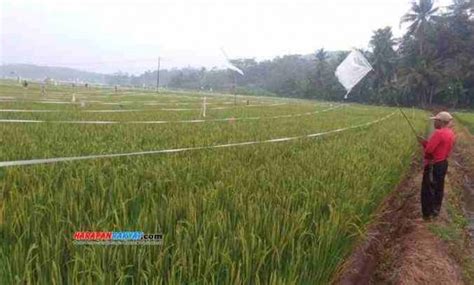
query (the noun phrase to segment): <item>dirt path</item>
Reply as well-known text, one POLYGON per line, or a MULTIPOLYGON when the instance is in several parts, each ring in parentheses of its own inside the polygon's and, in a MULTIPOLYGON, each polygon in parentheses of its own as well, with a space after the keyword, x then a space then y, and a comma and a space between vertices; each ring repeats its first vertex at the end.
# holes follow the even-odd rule
POLYGON ((445 196, 442 209, 439 217, 432 221, 425 221, 421 218, 420 199, 420 188, 422 176, 422 168, 421 161, 415 161, 412 165, 408 175, 391 195, 384 201, 379 210, 376 222, 369 227, 366 239, 356 248, 341 269, 335 284, 467 284, 463 275, 463 269, 460 262, 459 254, 470 257, 470 253, 461 248, 453 249, 453 245, 447 242, 434 233, 438 229, 448 229, 452 222, 447 210, 446 201, 454 196, 453 189, 459 189, 460 182, 465 176, 464 172, 468 169, 474 169, 466 165, 466 157, 474 158, 474 145, 471 135, 463 128, 458 128, 457 132, 460 140, 451 158, 445 186, 445 196))
MULTIPOLYGON (((420 199, 419 190, 421 183, 422 176, 419 174, 409 181, 407 193, 416 193, 406 200, 406 202, 400 210, 400 215, 401 219, 397 221, 397 225, 398 229, 387 242, 386 246, 382 250, 382 261, 371 278, 371 284, 463 284, 461 275, 461 271, 455 260, 450 256, 448 246, 438 237, 434 235, 430 228, 435 224, 442 224, 448 222, 448 215, 446 211, 446 207, 442 207, 440 215, 436 220, 428 222, 424 221, 421 217, 420 208, 420 199)), ((446 199, 452 190, 448 179, 445 189, 446 199)))

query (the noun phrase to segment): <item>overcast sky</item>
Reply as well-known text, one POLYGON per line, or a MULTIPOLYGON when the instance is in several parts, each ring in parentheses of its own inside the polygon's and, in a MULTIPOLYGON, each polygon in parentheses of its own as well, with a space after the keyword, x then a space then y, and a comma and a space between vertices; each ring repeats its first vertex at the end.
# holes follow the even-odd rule
MULTIPOLYGON (((1 38, 0 55, 2 63, 29 63, 72 67, 90 71, 107 72, 122 71, 132 73, 140 73, 148 69, 156 69, 156 58, 161 55, 163 68, 190 66, 221 66, 224 60, 219 48, 223 47, 231 58, 253 57, 259 60, 286 54, 309 54, 322 47, 328 50, 346 50, 353 47, 366 48, 374 29, 392 25, 395 34, 400 35, 399 21, 401 16, 409 10, 411 0, 290 0, 286 1, 272 0, 176 0, 172 1, 148 0, 83 0, 79 1, 57 0, 1 0, 0 15, 1 19, 0 34, 1 38)), ((450 0, 436 0, 437 5, 447 5, 450 0)))

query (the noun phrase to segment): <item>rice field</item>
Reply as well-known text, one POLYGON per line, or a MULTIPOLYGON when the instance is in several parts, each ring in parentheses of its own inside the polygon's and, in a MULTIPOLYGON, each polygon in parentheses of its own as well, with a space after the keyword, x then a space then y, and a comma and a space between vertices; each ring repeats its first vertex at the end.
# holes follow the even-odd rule
POLYGON ((470 132, 474 134, 474 113, 470 112, 456 112, 455 114, 455 118, 469 129, 470 132))
MULTIPOLYGON (((190 148, 186 151, 30 165, 0 167, 0 270, 2 284, 327 284, 365 229, 379 203, 396 185, 419 149, 415 138, 395 108, 264 97, 251 97, 179 92, 135 90, 121 90, 60 86, 48 86, 46 96, 41 96, 40 86, 33 84, 26 89, 5 80, 0 86, 0 163, 10 161, 190 148), (73 245, 75 231, 139 231, 163 234, 163 245, 131 246, 73 245), (207 98, 206 117, 202 116, 203 96, 207 98), (328 132, 323 135, 304 136, 328 132)), ((425 129, 428 120, 424 111, 405 110, 421 134, 425 129)))

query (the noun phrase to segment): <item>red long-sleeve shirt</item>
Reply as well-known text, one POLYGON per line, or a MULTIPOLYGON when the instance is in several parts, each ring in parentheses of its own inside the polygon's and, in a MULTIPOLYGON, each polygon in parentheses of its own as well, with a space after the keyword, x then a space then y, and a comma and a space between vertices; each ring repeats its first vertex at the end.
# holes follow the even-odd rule
POLYGON ((455 136, 453 130, 450 128, 445 127, 445 128, 436 129, 428 140, 422 142, 424 150, 425 165, 429 164, 430 162, 434 163, 442 161, 448 158, 452 150, 455 140, 455 136))

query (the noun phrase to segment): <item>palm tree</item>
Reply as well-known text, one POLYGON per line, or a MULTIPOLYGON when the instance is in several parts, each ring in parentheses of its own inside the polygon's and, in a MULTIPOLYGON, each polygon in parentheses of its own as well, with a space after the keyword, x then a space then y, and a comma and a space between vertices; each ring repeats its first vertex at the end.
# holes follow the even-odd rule
POLYGON ((412 93, 417 95, 417 100, 422 108, 432 105, 434 96, 440 93, 443 85, 442 83, 447 79, 443 71, 443 63, 442 59, 437 59, 431 54, 427 54, 426 59, 422 61, 416 61, 415 64, 408 66, 400 67, 399 71, 400 79, 399 86, 402 89, 406 89, 412 93))
POLYGON ((372 53, 370 58, 372 62, 372 66, 374 67, 375 77, 374 84, 376 89, 381 90, 379 89, 383 86, 389 85, 394 77, 396 65, 395 64, 396 58, 396 54, 394 50, 395 41, 390 27, 385 28, 376 30, 373 35, 370 41, 370 45, 372 48, 372 53))
POLYGON ((320 63, 325 62, 328 57, 328 55, 326 51, 325 52, 324 48, 323 48, 316 50, 315 56, 317 63, 320 63))
POLYGON ((316 51, 314 55, 315 63, 314 70, 314 74, 312 74, 310 80, 317 91, 317 92, 322 94, 326 91, 324 90, 327 85, 327 77, 328 73, 327 68, 327 63, 328 55, 324 48, 321 48, 316 51))
POLYGON ((417 2, 412 2, 412 6, 409 12, 404 15, 401 19, 401 24, 406 23, 411 23, 409 27, 407 32, 408 34, 416 37, 419 43, 419 52, 420 56, 423 56, 423 50, 425 38, 425 34, 431 20, 435 15, 438 9, 439 8, 433 8, 434 4, 433 0, 420 0, 417 2))

